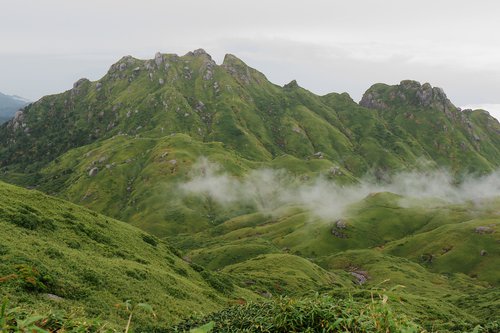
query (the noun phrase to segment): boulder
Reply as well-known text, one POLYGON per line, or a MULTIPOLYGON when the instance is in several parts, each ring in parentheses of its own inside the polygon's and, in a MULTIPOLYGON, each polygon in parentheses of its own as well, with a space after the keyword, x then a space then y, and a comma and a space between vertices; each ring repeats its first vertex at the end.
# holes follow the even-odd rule
POLYGON ((357 282, 360 285, 364 285, 362 284, 366 283, 369 278, 368 272, 359 270, 360 271, 354 271, 350 272, 351 275, 356 278, 357 282))
POLYGON ((99 170, 97 167, 93 167, 95 168, 91 168, 88 174, 89 174, 90 177, 92 177, 96 176, 99 170))

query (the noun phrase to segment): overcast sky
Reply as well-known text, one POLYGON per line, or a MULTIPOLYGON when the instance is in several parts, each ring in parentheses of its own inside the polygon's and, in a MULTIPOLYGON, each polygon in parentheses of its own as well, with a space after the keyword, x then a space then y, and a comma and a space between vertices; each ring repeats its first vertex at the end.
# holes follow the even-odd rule
POLYGON ((0 0, 0 92, 15 94, 34 100, 46 94, 58 93, 71 88, 73 82, 82 77, 97 80, 105 74, 110 65, 126 54, 141 58, 153 58, 155 52, 184 54, 197 48, 204 48, 220 64, 225 53, 232 53, 263 73, 273 82, 281 85, 295 79, 303 87, 319 94, 347 91, 357 102, 368 87, 377 82, 394 84, 404 79, 413 79, 442 87, 456 106, 485 106, 500 119, 500 0, 426 0, 415 1, 393 0, 311 0, 307 1, 281 0, 174 0, 0 0))

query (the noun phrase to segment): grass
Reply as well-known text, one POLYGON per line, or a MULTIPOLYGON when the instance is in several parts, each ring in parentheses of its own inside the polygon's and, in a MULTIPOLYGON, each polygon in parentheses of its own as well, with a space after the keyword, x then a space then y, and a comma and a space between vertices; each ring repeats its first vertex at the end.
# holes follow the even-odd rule
POLYGON ((3 231, 0 255, 1 296, 8 298, 11 305, 31 312, 44 313, 50 310, 74 313, 77 319, 99 318, 109 323, 111 329, 124 325, 125 317, 113 306, 128 300, 137 303, 148 303, 156 310, 157 322, 146 315, 138 314, 134 321, 135 325, 145 325, 160 326, 175 322, 182 316, 196 312, 208 312, 224 307, 232 299, 258 297, 240 288, 225 288, 233 283, 229 280, 221 282, 214 273, 195 270, 178 256, 178 252, 162 241, 134 227, 61 200, 49 197, 39 192, 25 190, 0 182, 0 223, 3 231))

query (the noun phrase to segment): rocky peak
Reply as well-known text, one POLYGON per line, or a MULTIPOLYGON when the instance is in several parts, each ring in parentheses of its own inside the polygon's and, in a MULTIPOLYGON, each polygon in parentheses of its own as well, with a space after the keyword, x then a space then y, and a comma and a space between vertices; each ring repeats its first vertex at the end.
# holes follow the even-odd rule
POLYGON ((398 85, 391 86, 383 84, 375 84, 367 90, 360 101, 360 105, 368 108, 381 110, 386 109, 392 106, 399 106, 404 105, 422 107, 431 107, 439 109, 445 112, 456 109, 451 103, 444 92, 442 88, 437 87, 433 87, 428 83, 421 84, 420 82, 412 80, 404 80, 398 85))
POLYGON ((252 78, 249 67, 241 60, 235 56, 231 54, 226 54, 223 61, 222 67, 226 69, 233 77, 235 77, 241 81, 246 84, 250 83, 252 78))
POLYGON ((284 85, 283 88, 288 89, 300 88, 299 87, 299 86, 296 80, 293 80, 291 81, 287 84, 284 85))
POLYGON ((108 71, 108 75, 109 74, 117 72, 121 72, 128 68, 131 65, 136 61, 136 59, 129 55, 122 57, 119 61, 112 65, 108 71))

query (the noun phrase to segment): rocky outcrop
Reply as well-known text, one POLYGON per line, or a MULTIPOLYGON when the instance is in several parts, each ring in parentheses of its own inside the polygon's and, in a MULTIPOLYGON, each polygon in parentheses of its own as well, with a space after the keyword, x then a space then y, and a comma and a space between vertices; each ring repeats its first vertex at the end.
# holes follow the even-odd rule
POLYGON ((367 108, 381 110, 389 109, 392 106, 397 107, 403 105, 410 105, 416 107, 434 108, 440 110, 450 116, 458 110, 449 100, 442 88, 437 87, 433 87, 428 83, 421 84, 417 81, 411 80, 402 80, 399 85, 391 86, 383 84, 375 84, 366 91, 359 104, 367 108))

